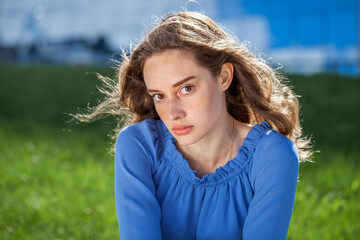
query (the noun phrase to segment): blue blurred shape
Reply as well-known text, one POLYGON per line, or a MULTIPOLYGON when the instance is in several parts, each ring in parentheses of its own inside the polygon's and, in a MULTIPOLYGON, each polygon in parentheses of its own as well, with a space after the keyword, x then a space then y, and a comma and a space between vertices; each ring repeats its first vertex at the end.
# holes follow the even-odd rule
POLYGON ((171 11, 182 11, 183 7, 193 10, 203 12, 233 33, 242 41, 250 41, 254 49, 264 53, 266 58, 271 58, 270 63, 276 66, 283 65, 284 72, 292 72, 308 74, 319 72, 336 72, 342 74, 356 75, 360 73, 359 12, 359 0, 304 0, 300 1, 278 0, 269 1, 265 0, 197 0, 197 3, 177 0, 161 0, 153 1, 135 0, 131 1, 117 0, 92 1, 86 0, 70 0, 48 1, 44 0, 24 1, 2 0, 0 4, 0 62, 12 62, 25 64, 34 63, 71 64, 107 64, 111 58, 118 57, 121 48, 128 49, 131 43, 137 43, 145 29, 149 28, 151 22, 167 14, 171 11))

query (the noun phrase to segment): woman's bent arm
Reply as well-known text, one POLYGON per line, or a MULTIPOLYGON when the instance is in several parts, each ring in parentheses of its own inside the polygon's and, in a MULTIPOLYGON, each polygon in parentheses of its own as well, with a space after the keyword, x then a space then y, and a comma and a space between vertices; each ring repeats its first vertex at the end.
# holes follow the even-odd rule
POLYGON ((264 136, 259 141, 253 160, 252 176, 251 177, 254 190, 254 197, 249 206, 247 219, 246 217, 243 230, 244 240, 257 239, 274 239, 278 240, 286 238, 294 204, 297 184, 297 179, 299 167, 298 151, 295 145, 288 139, 276 132, 269 132, 270 134, 264 136))
POLYGON ((121 130, 116 142, 115 155, 115 198, 116 208, 121 240, 161 239, 161 230, 160 226, 161 214, 161 210, 155 195, 155 188, 152 176, 152 168, 148 153, 143 144, 139 131, 130 127, 121 130))

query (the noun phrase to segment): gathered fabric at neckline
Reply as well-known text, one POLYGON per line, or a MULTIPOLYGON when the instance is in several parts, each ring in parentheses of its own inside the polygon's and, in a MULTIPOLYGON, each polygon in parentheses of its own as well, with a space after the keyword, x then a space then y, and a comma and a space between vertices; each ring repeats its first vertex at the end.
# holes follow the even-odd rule
POLYGON ((253 157, 254 149, 258 141, 267 131, 271 130, 270 124, 266 121, 261 122, 260 124, 256 124, 251 128, 239 149, 236 156, 224 165, 216 169, 214 173, 209 173, 200 178, 196 176, 197 171, 190 168, 189 163, 176 148, 175 144, 176 140, 161 119, 158 121, 158 129, 159 131, 163 149, 161 158, 161 162, 167 164, 171 167, 186 180, 197 185, 214 185, 219 184, 235 176, 246 167, 253 157))

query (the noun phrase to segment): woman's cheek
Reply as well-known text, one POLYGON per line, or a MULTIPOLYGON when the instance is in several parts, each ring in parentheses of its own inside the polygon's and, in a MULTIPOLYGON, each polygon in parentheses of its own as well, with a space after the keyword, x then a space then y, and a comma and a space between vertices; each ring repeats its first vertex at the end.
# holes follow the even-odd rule
POLYGON ((209 92, 204 92, 210 94, 202 94, 197 97, 196 101, 194 101, 195 105, 194 107, 199 111, 203 112, 205 115, 206 113, 208 114, 211 112, 213 107, 216 107, 213 105, 217 103, 214 100, 212 96, 211 98, 211 93, 209 92))

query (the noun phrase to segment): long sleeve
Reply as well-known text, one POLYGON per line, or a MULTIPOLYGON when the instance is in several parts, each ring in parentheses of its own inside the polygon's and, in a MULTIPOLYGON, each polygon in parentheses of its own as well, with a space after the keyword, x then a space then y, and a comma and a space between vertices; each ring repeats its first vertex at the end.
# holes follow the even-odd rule
POLYGON ((243 240, 260 239, 286 239, 287 234, 295 200, 299 163, 298 150, 293 142, 276 131, 270 131, 260 139, 253 158, 253 165, 251 173, 252 184, 254 192, 254 196, 248 208, 248 214, 244 222, 243 235, 243 240))
POLYGON ((122 130, 117 138, 115 150, 115 198, 116 208, 121 240, 135 240, 147 239, 154 240, 161 239, 161 230, 160 226, 161 214, 161 210, 158 202, 155 196, 155 187, 152 176, 153 169, 151 150, 145 136, 140 129, 131 128, 131 126, 122 130))

